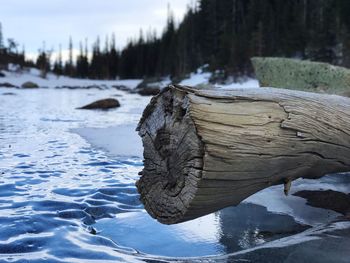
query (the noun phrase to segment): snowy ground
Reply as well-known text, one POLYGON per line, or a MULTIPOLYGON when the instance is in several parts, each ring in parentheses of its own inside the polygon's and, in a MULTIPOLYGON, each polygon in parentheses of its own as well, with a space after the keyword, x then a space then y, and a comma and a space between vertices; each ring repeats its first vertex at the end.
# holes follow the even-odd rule
MULTIPOLYGON (((40 70, 33 68, 21 71, 1 71, 7 76, 3 77, 0 77, 0 83, 9 83, 19 87, 25 82, 30 81, 35 83, 42 87, 48 88, 65 87, 88 87, 97 86, 100 88, 107 88, 115 86, 124 86, 130 89, 134 89, 137 85, 141 83, 142 79, 109 80, 96 80, 72 78, 64 76, 57 76, 51 73, 47 74, 46 78, 40 77, 40 70)), ((195 72, 191 73, 189 77, 183 80, 178 84, 189 86, 195 86, 208 84, 210 79, 211 73, 199 69, 195 72)), ((257 79, 247 78, 239 81, 224 85, 218 84, 214 87, 225 89, 238 88, 249 88, 260 87, 257 79)), ((153 84, 164 87, 172 83, 169 77, 165 77, 160 81, 153 84)))
POLYGON ((4 83, 7 82, 16 86, 20 87, 24 82, 30 81, 35 83, 42 87, 52 88, 65 86, 74 87, 80 86, 81 87, 97 86, 102 87, 120 86, 122 85, 130 88, 134 88, 143 80, 139 79, 119 80, 97 80, 83 79, 73 78, 62 76, 57 76, 51 73, 49 73, 45 79, 40 76, 40 71, 36 69, 32 68, 23 72, 9 71, 3 71, 7 76, 0 78, 0 83, 4 83))

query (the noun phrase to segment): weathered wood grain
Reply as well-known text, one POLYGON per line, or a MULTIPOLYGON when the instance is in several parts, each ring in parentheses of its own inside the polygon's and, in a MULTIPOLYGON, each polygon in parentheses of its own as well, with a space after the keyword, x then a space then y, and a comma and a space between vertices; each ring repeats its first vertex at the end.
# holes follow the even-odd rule
POLYGON ((198 90, 180 86, 170 86, 153 99, 145 110, 138 127, 139 134, 142 138, 144 147, 144 168, 137 186, 146 209, 151 215, 162 223, 171 224, 193 219, 231 205, 236 205, 249 196, 260 190, 276 184, 285 184, 285 190, 287 194, 291 181, 301 177, 308 178, 317 178, 329 173, 350 171, 350 99, 341 96, 316 94, 299 91, 265 88, 234 90, 198 90))

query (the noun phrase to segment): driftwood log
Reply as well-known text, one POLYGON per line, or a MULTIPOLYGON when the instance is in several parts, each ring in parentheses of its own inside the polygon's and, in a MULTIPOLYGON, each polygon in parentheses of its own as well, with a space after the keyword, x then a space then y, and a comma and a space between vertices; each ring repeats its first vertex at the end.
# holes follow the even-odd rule
POLYGON ((234 90, 196 90, 188 87, 170 86, 151 100, 145 111, 138 127, 139 134, 142 138, 144 147, 144 167, 137 185, 141 200, 149 214, 162 223, 171 224, 190 220, 232 205, 236 205, 249 196, 272 185, 283 184, 288 188, 291 181, 301 177, 306 178, 317 178, 330 173, 350 171, 350 99, 341 96, 310 93, 299 91, 265 88, 234 90))

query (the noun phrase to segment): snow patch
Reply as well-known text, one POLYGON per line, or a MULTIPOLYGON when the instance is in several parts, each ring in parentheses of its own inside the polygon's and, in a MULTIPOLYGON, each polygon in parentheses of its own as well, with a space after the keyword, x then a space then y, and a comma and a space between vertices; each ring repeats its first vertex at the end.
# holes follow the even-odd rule
MULTIPOLYGON (((187 78, 183 80, 179 83, 180 85, 189 86, 196 86, 205 84, 209 84, 209 81, 212 75, 213 74, 204 70, 208 67, 208 65, 204 65, 196 70, 196 72, 191 73, 189 78, 187 78)), ((241 78, 234 82, 227 84, 215 84, 214 86, 218 88, 227 89, 249 88, 253 88, 260 87, 257 79, 249 78, 241 78)))
POLYGON ((249 88, 256 88, 260 87, 259 84, 258 80, 250 78, 248 78, 241 82, 234 82, 230 84, 224 85, 215 85, 218 87, 224 89, 232 89, 249 88))
POLYGON ((147 86, 150 87, 159 87, 163 88, 171 84, 172 82, 170 78, 170 76, 168 76, 166 77, 161 79, 160 81, 148 83, 147 86))
POLYGON ((179 84, 181 85, 188 86, 196 86, 201 84, 205 84, 209 83, 209 78, 210 80, 211 73, 207 72, 198 72, 196 73, 191 73, 190 77, 181 81, 179 84))

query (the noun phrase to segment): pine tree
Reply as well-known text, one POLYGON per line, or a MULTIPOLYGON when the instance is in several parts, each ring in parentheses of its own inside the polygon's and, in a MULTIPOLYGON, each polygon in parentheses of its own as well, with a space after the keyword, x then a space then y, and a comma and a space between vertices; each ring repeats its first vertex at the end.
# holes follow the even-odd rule
POLYGON ((92 55, 91 62, 89 70, 90 74, 90 77, 96 79, 100 79, 103 77, 102 74, 102 69, 101 67, 103 63, 102 62, 102 53, 100 49, 100 37, 98 36, 94 44, 93 45, 92 55))
POLYGON ((102 55, 101 60, 101 64, 102 70, 101 74, 102 78, 109 79, 110 79, 110 66, 109 68, 110 60, 110 50, 109 39, 108 35, 106 35, 105 40, 105 44, 102 55))
POLYGON ((64 73, 63 70, 62 53, 62 48, 60 43, 59 48, 59 49, 56 60, 54 64, 53 71, 55 74, 59 76, 63 74, 64 73))
POLYGON ((2 28, 2 24, 0 21, 0 53, 3 51, 4 47, 3 35, 2 28))
POLYGON ((73 77, 72 76, 74 75, 74 71, 73 54, 73 44, 72 37, 70 37, 69 40, 69 44, 68 48, 69 50, 68 67, 68 72, 69 76, 73 77))
POLYGON ((75 71, 77 76, 81 78, 84 76, 83 68, 83 64, 84 56, 82 42, 79 42, 79 51, 80 51, 78 56, 77 58, 76 67, 75 71))
POLYGON ((58 62, 58 73, 60 76, 63 72, 63 66, 62 51, 62 47, 60 43, 59 47, 58 62))
POLYGON ((112 79, 116 79, 119 73, 118 66, 119 68, 119 54, 116 48, 116 44, 115 35, 114 32, 111 37, 110 47, 109 60, 109 68, 110 78, 112 79))
POLYGON ((39 55, 36 62, 36 66, 40 69, 40 75, 42 78, 46 78, 47 74, 50 70, 50 57, 52 52, 46 50, 46 46, 45 42, 43 42, 43 46, 41 50, 39 50, 39 55))

